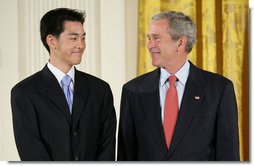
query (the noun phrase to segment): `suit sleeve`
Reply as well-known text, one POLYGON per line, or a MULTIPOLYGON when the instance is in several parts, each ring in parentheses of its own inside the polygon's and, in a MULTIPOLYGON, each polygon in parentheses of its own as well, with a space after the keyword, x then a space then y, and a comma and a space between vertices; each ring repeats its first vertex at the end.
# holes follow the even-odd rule
POLYGON ((11 92, 11 102, 13 121, 13 126, 15 139, 18 152, 21 160, 26 161, 35 161, 52 160, 45 147, 41 139, 39 129, 39 125, 36 116, 35 110, 32 103, 32 99, 28 96, 28 93, 23 89, 19 86, 20 87, 14 87, 11 92))
POLYGON ((238 123, 238 116, 236 99, 232 82, 230 81, 226 86, 223 94, 221 100, 219 108, 217 124, 217 138, 216 145, 216 160, 231 161, 236 161, 240 160, 239 157, 239 144, 238 123))
POLYGON ((121 102, 120 111, 120 118, 118 136, 118 153, 117 160, 120 161, 136 161, 137 159, 137 144, 134 120, 133 117, 132 113, 133 109, 132 96, 130 91, 123 87, 122 92, 121 102))
POLYGON ((97 160, 102 161, 114 161, 115 159, 115 153, 116 135, 115 137, 116 131, 116 116, 114 107, 113 102, 113 96, 110 88, 108 84, 105 95, 104 100, 103 108, 101 117, 102 117, 101 125, 102 127, 101 132, 102 130, 101 135, 99 143, 99 148, 97 158, 97 160))

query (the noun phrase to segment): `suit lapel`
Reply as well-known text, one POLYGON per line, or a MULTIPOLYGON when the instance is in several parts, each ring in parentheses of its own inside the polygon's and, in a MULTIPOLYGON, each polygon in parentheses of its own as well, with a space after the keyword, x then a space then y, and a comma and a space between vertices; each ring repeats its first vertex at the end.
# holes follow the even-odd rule
POLYGON ((82 73, 75 69, 75 77, 74 94, 73 106, 72 115, 73 124, 75 127, 80 118, 82 113, 83 113, 84 108, 88 99, 89 94, 89 90, 88 89, 89 83, 86 77, 82 77, 82 73))
POLYGON ((45 85, 47 87, 46 94, 50 100, 51 100, 53 104, 57 106, 59 109, 64 115, 67 119, 70 124, 71 122, 71 116, 69 112, 68 105, 65 98, 63 91, 60 86, 56 78, 55 77, 48 68, 49 67, 45 66, 42 71, 42 78, 45 85))
POLYGON ((159 68, 155 70, 149 75, 149 76, 145 78, 141 86, 141 92, 139 98, 141 102, 143 108, 144 114, 147 119, 149 128, 151 129, 151 132, 154 137, 155 140, 160 148, 163 152, 167 151, 164 136, 162 123, 161 114, 160 102, 159 91, 159 84, 160 72, 159 68))
POLYGON ((204 100, 205 96, 205 92, 204 88, 205 82, 204 78, 202 76, 202 72, 201 74, 200 69, 197 68, 191 63, 190 70, 190 72, 186 85, 183 97, 179 114, 176 126, 172 140, 169 150, 168 154, 169 158, 170 156, 174 151, 183 138, 185 133, 187 132, 194 118, 196 113, 199 109, 200 106, 204 100))

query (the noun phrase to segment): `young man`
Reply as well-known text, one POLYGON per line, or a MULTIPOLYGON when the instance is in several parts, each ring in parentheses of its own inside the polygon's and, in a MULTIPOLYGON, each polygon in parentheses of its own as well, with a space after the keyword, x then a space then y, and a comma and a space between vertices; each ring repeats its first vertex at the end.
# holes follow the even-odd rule
POLYGON ((60 161, 69 160, 115 160, 115 141, 116 119, 112 93, 109 85, 105 82, 95 77, 77 70, 74 66, 80 63, 86 46, 85 38, 86 36, 83 26, 85 19, 86 13, 76 10, 64 8, 58 8, 48 12, 42 17, 40 28, 41 38, 42 42, 50 54, 50 58, 47 64, 42 70, 27 78, 15 85, 11 92, 11 101, 15 139, 17 147, 21 160, 39 161, 46 160, 56 160, 60 161))
POLYGON ((151 55, 152 63, 157 69, 134 79, 127 83, 123 87, 122 94, 120 118, 118 148, 118 160, 169 160, 173 161, 177 160, 188 161, 192 160, 196 161, 219 160, 239 160, 238 121, 236 100, 232 82, 226 78, 216 74, 199 69, 186 59, 196 41, 196 27, 192 20, 187 16, 180 12, 168 11, 170 12, 163 12, 153 16, 147 36, 148 40, 147 47, 151 55))

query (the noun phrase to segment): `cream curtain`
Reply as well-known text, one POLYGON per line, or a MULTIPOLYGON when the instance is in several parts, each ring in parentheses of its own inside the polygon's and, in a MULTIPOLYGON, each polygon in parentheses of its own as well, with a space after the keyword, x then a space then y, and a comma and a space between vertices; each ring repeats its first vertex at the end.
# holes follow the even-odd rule
POLYGON ((151 64, 151 59, 148 51, 146 47, 147 42, 146 36, 151 16, 161 11, 172 10, 181 11, 193 18, 197 26, 197 44, 189 55, 190 60, 199 67, 209 71, 218 73, 232 80, 234 84, 238 107, 239 139, 240 137, 240 155, 241 161, 245 161, 249 160, 249 76, 249 16, 249 7, 248 0, 184 0, 139 0, 138 43, 138 75, 145 73, 154 69, 154 68, 151 64))

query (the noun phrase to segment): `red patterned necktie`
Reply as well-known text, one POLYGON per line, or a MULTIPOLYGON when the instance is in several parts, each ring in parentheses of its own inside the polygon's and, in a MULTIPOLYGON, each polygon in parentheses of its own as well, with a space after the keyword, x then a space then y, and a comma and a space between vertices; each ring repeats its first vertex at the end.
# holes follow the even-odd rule
POLYGON ((164 132, 167 146, 169 149, 173 135, 177 119, 178 115, 178 96, 177 91, 175 86, 175 82, 177 79, 178 78, 174 75, 171 75, 169 78, 170 87, 167 92, 165 101, 164 114, 164 132))

